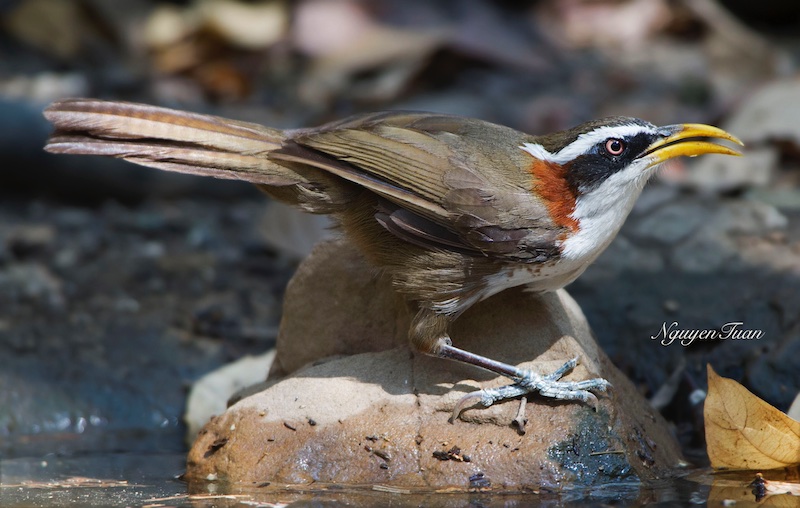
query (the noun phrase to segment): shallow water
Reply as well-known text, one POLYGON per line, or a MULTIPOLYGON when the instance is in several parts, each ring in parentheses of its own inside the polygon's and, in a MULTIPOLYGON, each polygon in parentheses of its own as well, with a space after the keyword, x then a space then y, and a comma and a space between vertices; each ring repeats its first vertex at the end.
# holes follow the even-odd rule
POLYGON ((142 454, 105 454, 97 455, 62 457, 51 455, 35 458, 0 459, 0 506, 20 507, 79 506, 140 506, 154 503, 156 499, 177 496, 185 496, 188 486, 177 479, 184 467, 185 458, 183 454, 156 455, 142 454))
POLYGON ((268 484, 252 485, 227 485, 218 481, 205 481, 190 484, 178 479, 184 468, 185 454, 172 452, 158 454, 136 453, 110 453, 63 456, 23 457, 0 460, 0 507, 104 506, 146 506, 155 507, 178 506, 212 507, 241 506, 477 506, 556 506, 565 503, 589 506, 601 504, 620 506, 665 506, 720 505, 726 499, 737 500, 737 506, 757 506, 755 499, 748 484, 754 477, 749 473, 712 474, 709 470, 695 470, 680 478, 645 486, 634 484, 613 484, 587 491, 545 492, 518 494, 501 494, 496 492, 446 493, 416 492, 377 485, 348 490, 337 486, 314 485, 301 487, 268 484))

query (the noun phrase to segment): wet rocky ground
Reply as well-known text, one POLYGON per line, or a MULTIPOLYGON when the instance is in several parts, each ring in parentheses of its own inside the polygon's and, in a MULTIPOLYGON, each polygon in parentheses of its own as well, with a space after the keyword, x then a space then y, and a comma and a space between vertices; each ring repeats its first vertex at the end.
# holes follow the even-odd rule
POLYGON ((188 387, 202 374, 248 352, 263 352, 273 344, 280 314, 282 292, 295 263, 271 249, 258 236, 258 224, 266 205, 262 200, 245 197, 235 203, 220 201, 145 202, 131 207, 111 202, 88 208, 37 200, 4 200, 0 208, 0 235, 4 240, 0 258, 0 438, 3 454, 33 453, 37 450, 113 449, 152 449, 154 445, 171 450, 183 450, 182 412, 188 387), (136 436, 144 431, 152 434, 140 445, 136 436))

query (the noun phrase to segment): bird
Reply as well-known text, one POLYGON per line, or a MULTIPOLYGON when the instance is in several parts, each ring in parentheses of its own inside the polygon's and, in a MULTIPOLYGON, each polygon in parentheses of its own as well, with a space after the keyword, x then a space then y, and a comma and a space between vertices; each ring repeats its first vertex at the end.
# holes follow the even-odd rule
POLYGON ((588 121, 567 130, 536 136, 486 121, 439 113, 388 111, 356 115, 316 127, 282 130, 225 118, 141 104, 93 99, 65 99, 50 104, 43 113, 55 128, 44 148, 50 153, 104 155, 163 170, 251 182, 273 198, 310 213, 330 215, 371 265, 389 275, 394 289, 415 309, 409 330, 410 344, 420 353, 477 366, 510 379, 510 385, 468 393, 456 403, 450 423, 467 407, 484 406, 530 393, 596 405, 598 394, 611 387, 604 377, 571 382, 560 379, 579 363, 575 357, 550 374, 541 374, 458 348, 451 337, 452 324, 472 305, 506 289, 524 284, 530 292, 553 292, 571 283, 605 250, 617 234, 646 183, 664 162, 676 157, 709 154, 742 155, 721 140, 744 146, 737 137, 717 127, 691 123, 657 126, 640 119, 618 116, 588 121))

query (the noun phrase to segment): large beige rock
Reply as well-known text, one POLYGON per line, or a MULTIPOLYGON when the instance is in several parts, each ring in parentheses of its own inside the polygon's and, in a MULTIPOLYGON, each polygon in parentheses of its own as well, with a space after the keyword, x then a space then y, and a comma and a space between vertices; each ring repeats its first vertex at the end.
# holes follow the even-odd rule
POLYGON ((301 265, 287 287, 277 343, 278 352, 269 374, 270 379, 278 379, 316 360, 330 356, 379 351, 406 345, 410 316, 404 300, 391 290, 389 280, 369 267, 361 256, 341 240, 320 243, 301 265))
POLYGON ((241 400, 206 425, 189 453, 187 475, 197 478, 216 477, 234 482, 286 484, 379 484, 412 489, 465 489, 490 485, 493 490, 525 490, 654 478, 669 474, 679 461, 679 450, 661 418, 597 347, 582 312, 565 291, 538 296, 519 289, 508 290, 471 308, 456 324, 452 334, 456 345, 499 360, 548 373, 576 355, 582 362, 566 379, 579 380, 602 375, 614 385, 613 393, 601 397, 597 411, 580 403, 558 402, 531 395, 526 406, 528 422, 524 435, 511 424, 521 404, 511 400, 491 407, 467 409, 453 425, 447 422, 456 400, 475 389, 507 384, 507 380, 473 367, 410 352, 405 340, 408 310, 393 294, 387 279, 372 276, 358 256, 346 244, 333 242, 318 247, 299 270, 287 292, 284 318, 273 373, 292 373, 256 394, 241 400))

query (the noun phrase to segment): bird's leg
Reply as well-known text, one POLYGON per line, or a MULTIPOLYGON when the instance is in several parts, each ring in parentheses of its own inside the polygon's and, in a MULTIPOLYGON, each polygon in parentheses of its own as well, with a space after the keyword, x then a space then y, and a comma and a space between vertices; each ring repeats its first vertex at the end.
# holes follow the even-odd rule
POLYGON ((410 331, 411 342, 417 350, 430 355, 459 361, 479 367, 511 379, 513 384, 494 389, 484 389, 466 395, 455 406, 451 422, 466 408, 477 405, 488 407, 498 401, 533 393, 559 400, 578 400, 596 406, 598 398, 588 390, 603 392, 611 385, 606 379, 596 378, 583 381, 559 381, 563 376, 577 365, 578 358, 571 359, 551 374, 543 375, 466 351, 453 346, 449 336, 449 327, 453 318, 432 312, 422 307, 414 318, 410 331))
POLYGON ((602 377, 581 381, 559 381, 562 376, 577 366, 578 358, 573 358, 549 375, 541 375, 535 372, 493 360, 452 346, 449 339, 443 339, 438 348, 438 356, 455 360, 477 366, 509 378, 515 383, 495 389, 483 389, 464 396, 456 405, 450 421, 454 421, 464 409, 477 405, 488 407, 498 401, 532 393, 536 393, 559 400, 578 400, 596 407, 598 398, 588 390, 603 392, 612 385, 602 377))

